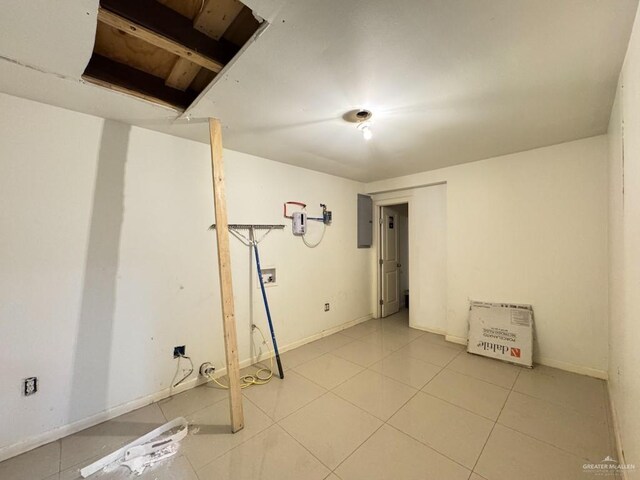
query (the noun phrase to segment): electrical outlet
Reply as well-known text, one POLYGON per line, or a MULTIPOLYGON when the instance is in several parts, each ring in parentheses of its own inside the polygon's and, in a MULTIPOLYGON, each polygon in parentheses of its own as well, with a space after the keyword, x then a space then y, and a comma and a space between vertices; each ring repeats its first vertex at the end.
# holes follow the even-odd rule
POLYGON ((38 386, 38 382, 37 377, 29 377, 24 380, 24 382, 23 387, 24 387, 23 391, 25 396, 29 396, 34 394, 37 392, 38 386))
POLYGON ((330 303, 325 303, 324 306, 324 311, 326 312, 330 311, 330 303))
POLYGON ((186 346, 182 345, 184 346, 175 346, 173 352, 173 357, 174 359, 185 355, 186 353, 186 346))

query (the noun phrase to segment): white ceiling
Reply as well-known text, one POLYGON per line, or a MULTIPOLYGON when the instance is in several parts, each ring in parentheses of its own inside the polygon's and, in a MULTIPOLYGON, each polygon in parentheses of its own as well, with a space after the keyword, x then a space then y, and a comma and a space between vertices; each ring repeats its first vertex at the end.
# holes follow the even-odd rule
POLYGON ((188 111, 190 121, 170 110, 82 82, 80 78, 92 50, 98 0, 4 0, 0 6, 0 91, 205 142, 208 134, 203 118, 218 116, 225 127, 223 140, 227 148, 367 182, 447 166, 605 133, 610 111, 638 0, 323 0, 246 0, 247 4, 271 24, 188 111), (367 107, 374 111, 373 140, 365 141, 355 127, 340 118, 348 109, 367 107))

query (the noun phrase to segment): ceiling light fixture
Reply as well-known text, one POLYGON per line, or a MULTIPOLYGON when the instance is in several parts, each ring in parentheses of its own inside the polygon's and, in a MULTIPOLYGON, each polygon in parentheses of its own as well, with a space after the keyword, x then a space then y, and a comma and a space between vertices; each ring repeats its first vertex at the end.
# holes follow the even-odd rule
POLYGON ((365 140, 369 140, 373 137, 373 133, 371 129, 371 122, 362 122, 364 123, 360 123, 357 127, 362 133, 365 140))
POLYGON ((373 137, 373 133, 371 129, 372 125, 372 112, 368 110, 362 109, 352 110, 347 112, 343 115, 343 119, 348 122, 357 124, 357 129, 361 131, 365 140, 369 140, 373 137))

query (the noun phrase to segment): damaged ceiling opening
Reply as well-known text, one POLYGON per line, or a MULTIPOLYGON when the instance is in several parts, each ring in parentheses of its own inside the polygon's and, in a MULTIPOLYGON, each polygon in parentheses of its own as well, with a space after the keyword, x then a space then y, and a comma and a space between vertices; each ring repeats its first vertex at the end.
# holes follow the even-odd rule
POLYGON ((254 34, 260 25, 250 9, 237 0, 101 0, 93 54, 83 74, 84 79, 95 84, 180 110, 186 109, 254 34))

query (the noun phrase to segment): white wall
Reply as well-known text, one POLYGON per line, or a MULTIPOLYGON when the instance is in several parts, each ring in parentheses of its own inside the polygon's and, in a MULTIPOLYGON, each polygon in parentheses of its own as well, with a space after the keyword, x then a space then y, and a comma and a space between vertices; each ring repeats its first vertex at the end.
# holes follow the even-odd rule
MULTIPOLYGON (((408 189, 445 182, 447 191, 446 246, 446 333, 453 337, 466 338, 469 300, 504 301, 533 304, 535 312, 537 341, 536 360, 549 365, 602 377, 606 376, 607 366, 607 190, 606 174, 607 136, 600 136, 587 139, 413 175, 367 184, 369 193, 397 191, 399 197, 408 189)), ((414 209, 418 218, 410 217, 411 226, 421 219, 420 209, 414 209)), ((414 272, 412 268, 412 292, 417 290, 414 272)))
POLYGON ((400 301, 401 307, 406 307, 405 297, 405 293, 409 288, 409 272, 410 268, 409 253, 409 229, 408 204, 400 204, 395 207, 398 213, 398 217, 397 221, 398 227, 399 255, 399 260, 401 265, 400 270, 400 301))
POLYGON ((447 291, 447 221, 446 196, 447 188, 445 184, 426 187, 379 194, 373 196, 375 203, 386 203, 400 197, 409 203, 408 229, 409 233, 409 270, 410 300, 409 304, 410 314, 410 325, 413 327, 443 334, 447 331, 446 309, 447 291))
MULTIPOLYGON (((51 438, 45 432, 65 433, 69 424, 82 425, 87 418, 102 418, 99 412, 116 412, 167 394, 177 364, 172 358, 173 345, 185 345, 197 368, 205 360, 224 367, 223 341, 214 232, 207 230, 213 219, 210 155, 206 145, 0 94, 0 283, 0 406, 0 457, 19 451, 15 444, 29 440, 51 438), (21 397, 21 379, 38 375, 41 389, 34 397, 21 397)), ((323 331, 371 315, 370 252, 356 249, 356 194, 364 189, 359 183, 225 150, 229 218, 232 223, 287 223, 285 231, 273 232, 260 245, 263 264, 277 266, 278 285, 268 290, 279 345, 286 347, 323 331), (319 202, 327 203, 334 216, 321 246, 311 250, 290 234, 289 222, 282 218, 282 202, 290 200, 305 201, 311 213, 320 213, 319 202), (331 302, 331 312, 323 312, 324 302, 331 302)), ((250 358, 250 317, 268 333, 261 298, 251 271, 249 250, 232 237, 231 242, 240 359, 250 358)))
POLYGON ((626 462, 640 466, 640 376, 637 371, 640 364, 640 324, 637 313, 640 302, 640 16, 636 16, 635 25, 619 81, 617 94, 609 126, 609 317, 610 338, 609 343, 609 388, 626 462))

